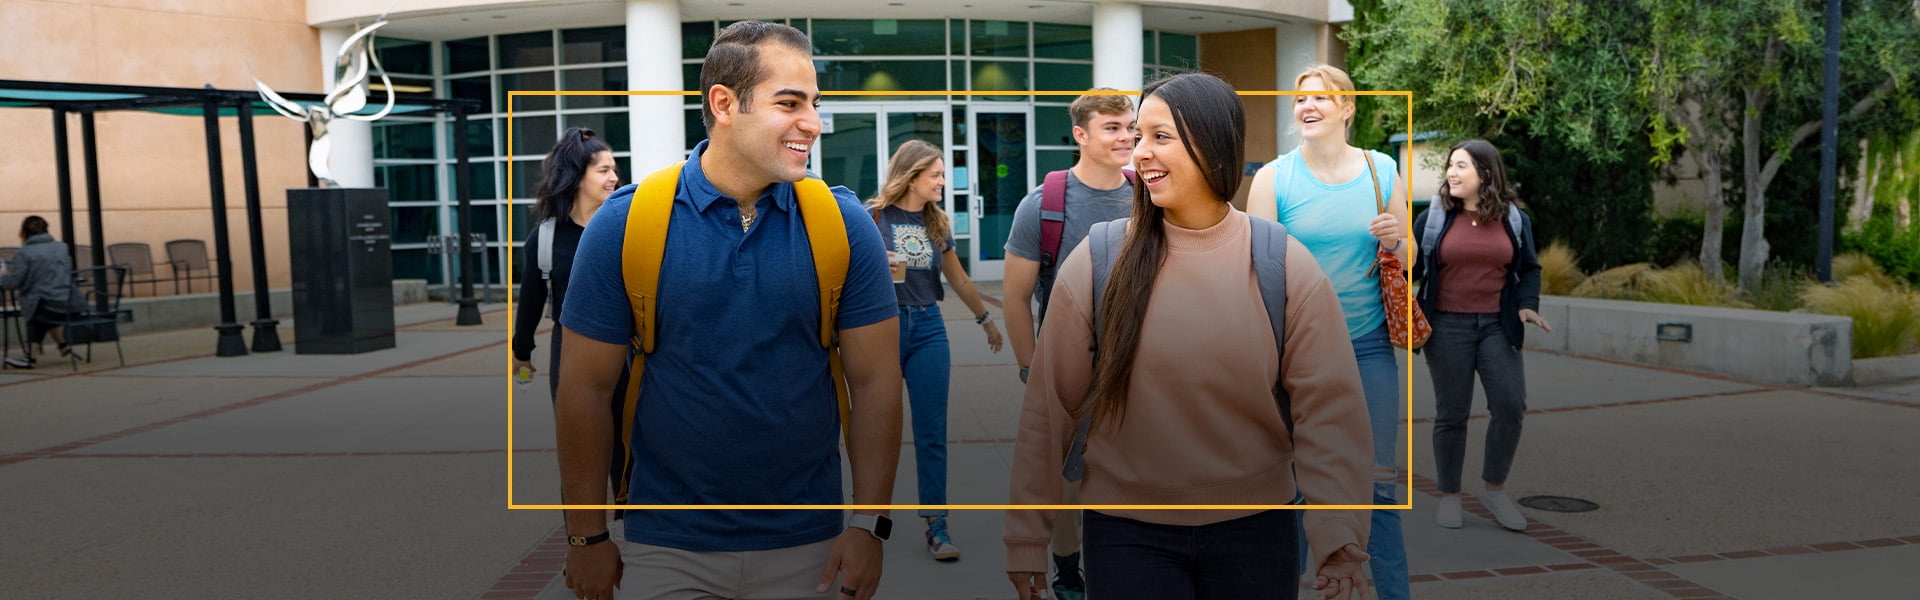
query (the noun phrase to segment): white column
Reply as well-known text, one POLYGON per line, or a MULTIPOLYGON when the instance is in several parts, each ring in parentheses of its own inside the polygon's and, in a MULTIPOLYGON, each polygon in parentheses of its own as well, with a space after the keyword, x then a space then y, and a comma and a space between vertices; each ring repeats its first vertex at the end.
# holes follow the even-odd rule
MULTIPOLYGON (((626 0, 627 70, 630 90, 679 90, 683 88, 681 61, 681 14, 678 0, 626 0)), ((631 151, 632 173, 622 174, 624 179, 634 181, 683 158, 686 145, 682 105, 688 100, 682 96, 629 96, 630 134, 633 148, 615 148, 614 151, 631 151)))
MULTIPOLYGON (((334 180, 344 187, 370 187, 374 185, 371 123, 342 118, 336 118, 328 124, 328 139, 332 141, 329 165, 334 180)), ((356 29, 350 26, 320 28, 320 53, 323 84, 321 94, 331 91, 335 84, 335 60, 341 45, 356 29)), ((381 97, 382 92, 375 92, 375 97, 381 97)))
POLYGON ((1142 42, 1143 24, 1143 8, 1139 2, 1107 1, 1097 3, 1093 8, 1092 28, 1094 59, 1093 86, 1108 87, 1120 90, 1139 90, 1144 86, 1143 75, 1144 58, 1142 42))
MULTIPOLYGON (((1275 49, 1276 55, 1276 88, 1283 90, 1293 90, 1295 78, 1308 67, 1321 62, 1319 36, 1321 28, 1312 24, 1283 23, 1276 27, 1275 49)), ((1301 143, 1298 134, 1294 129, 1291 97, 1282 96, 1277 104, 1277 114, 1278 134, 1276 139, 1278 152, 1282 154, 1293 151, 1301 143)))

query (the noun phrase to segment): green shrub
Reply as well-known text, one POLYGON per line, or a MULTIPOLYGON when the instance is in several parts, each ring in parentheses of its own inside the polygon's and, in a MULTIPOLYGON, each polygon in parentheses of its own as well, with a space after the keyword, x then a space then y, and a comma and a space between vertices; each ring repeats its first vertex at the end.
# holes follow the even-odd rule
POLYGON ((1920 348, 1920 295, 1900 285, 1883 285, 1866 276, 1853 276, 1833 285, 1810 285, 1801 294, 1802 305, 1811 312, 1852 318, 1853 358, 1868 358, 1907 353, 1920 348))
MULTIPOLYGON (((1770 262, 1763 274, 1759 288, 1751 294, 1742 294, 1741 298, 1755 308, 1776 311, 1791 311, 1800 307, 1800 295, 1806 287, 1815 283, 1811 271, 1806 268, 1777 259, 1770 262)), ((1835 259, 1835 280, 1839 279, 1839 259, 1835 259)), ((1729 267, 1727 272, 1731 274, 1735 271, 1729 267)))
POLYGON ((1903 231, 1895 221, 1891 205, 1884 204, 1874 207, 1874 213, 1858 232, 1842 234, 1841 249, 1860 253, 1870 258, 1886 275, 1911 285, 1920 285, 1920 226, 1910 226, 1903 231))

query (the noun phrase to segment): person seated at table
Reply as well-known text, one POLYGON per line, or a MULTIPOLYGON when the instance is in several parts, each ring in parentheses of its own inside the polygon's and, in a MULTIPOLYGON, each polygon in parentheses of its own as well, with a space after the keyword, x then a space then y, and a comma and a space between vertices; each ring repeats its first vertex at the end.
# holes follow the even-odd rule
POLYGON ((31 369, 36 361, 36 350, 50 332, 63 357, 70 352, 61 327, 55 325, 83 305, 73 281, 73 270, 66 244, 56 240, 49 234, 47 221, 38 215, 24 218, 20 232, 23 246, 5 266, 4 274, 0 274, 0 288, 18 290, 21 313, 27 320, 27 333, 23 356, 6 358, 6 364, 13 367, 31 369))

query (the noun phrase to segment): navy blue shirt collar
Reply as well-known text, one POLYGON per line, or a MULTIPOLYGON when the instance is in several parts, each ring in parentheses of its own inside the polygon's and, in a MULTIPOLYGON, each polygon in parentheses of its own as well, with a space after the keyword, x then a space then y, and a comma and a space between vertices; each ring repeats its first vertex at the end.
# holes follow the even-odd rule
MULTIPOLYGON (((682 188, 686 199, 696 211, 703 213, 718 200, 727 197, 715 188, 704 172, 700 159, 711 140, 703 140, 696 145, 682 170, 681 177, 682 188)), ((796 200, 794 184, 789 182, 775 182, 762 193, 761 198, 771 197, 774 206, 780 210, 789 212, 793 210, 796 200)))

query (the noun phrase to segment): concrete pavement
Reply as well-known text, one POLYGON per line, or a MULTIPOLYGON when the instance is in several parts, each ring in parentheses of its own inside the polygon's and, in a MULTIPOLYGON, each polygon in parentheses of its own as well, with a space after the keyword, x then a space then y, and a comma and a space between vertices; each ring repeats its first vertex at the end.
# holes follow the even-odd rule
MULTIPOLYGON (((563 552, 554 512, 507 510, 507 420, 514 426, 512 490, 519 504, 551 502, 557 495, 551 418, 543 384, 506 406, 504 305, 488 305, 483 327, 452 326, 453 306, 438 303, 400 306, 398 348, 348 357, 277 354, 212 358, 213 331, 200 330, 128 336, 126 368, 93 364, 70 376, 63 364, 0 376, 0 597, 566 598, 556 577, 563 552)), ((1509 489, 1515 497, 1548 494, 1584 498, 1601 506, 1591 513, 1555 513, 1522 508, 1534 524, 1526 534, 1501 530, 1472 499, 1466 527, 1451 531, 1432 525, 1431 398, 1423 358, 1413 358, 1415 507, 1404 515, 1416 598, 1784 598, 1909 595, 1920 589, 1920 519, 1912 516, 1920 460, 1911 432, 1920 429, 1920 381, 1841 389, 1788 388, 1529 351, 1530 414, 1509 489)), ((947 301, 955 368, 950 416, 950 502, 1004 503, 1020 393, 1009 350, 993 355, 958 300, 947 301)), ((936 564, 919 544, 924 527, 903 510, 888 552, 880 598, 1012 598, 1001 567, 1000 511, 958 511, 950 519, 963 559, 936 564)), ((911 446, 904 446, 894 501, 914 502, 911 446)), ((1483 419, 1474 419, 1466 474, 1474 492, 1483 419)))

